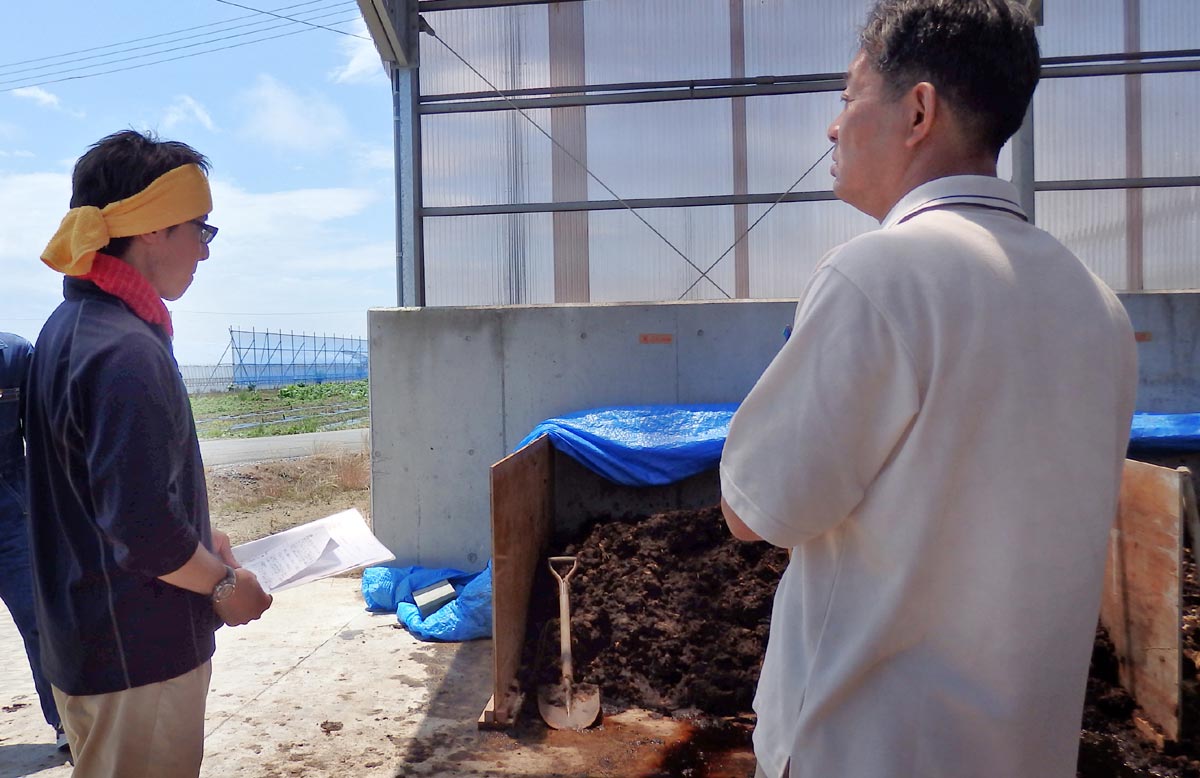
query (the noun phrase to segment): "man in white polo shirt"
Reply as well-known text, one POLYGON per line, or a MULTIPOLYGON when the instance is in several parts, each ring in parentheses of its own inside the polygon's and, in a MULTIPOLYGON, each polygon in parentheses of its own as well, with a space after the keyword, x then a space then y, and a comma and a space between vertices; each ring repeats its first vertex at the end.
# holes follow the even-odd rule
POLYGON ((831 127, 836 196, 881 221, 883 227, 833 250, 819 265, 803 294, 790 338, 741 406, 731 425, 721 464, 722 506, 733 535, 792 549, 792 558, 776 594, 770 637, 756 698, 755 750, 761 776, 801 778, 1067 778, 1074 776, 1081 713, 1104 566, 1135 394, 1136 356, 1132 330, 1118 298, 1053 237, 1029 224, 1012 185, 995 177, 997 153, 1021 122, 1038 79, 1039 51, 1029 12, 1014 0, 880 0, 869 16, 849 72, 843 110, 831 127))

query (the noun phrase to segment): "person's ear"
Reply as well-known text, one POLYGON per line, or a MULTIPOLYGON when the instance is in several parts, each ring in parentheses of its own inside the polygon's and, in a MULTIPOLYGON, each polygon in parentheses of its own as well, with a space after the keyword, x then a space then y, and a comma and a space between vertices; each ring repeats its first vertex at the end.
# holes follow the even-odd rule
POLYGON ((161 229, 138 235, 132 237, 134 241, 141 240, 147 244, 152 246, 162 243, 167 237, 168 228, 161 229))
POLYGON ((908 131, 906 139, 906 146, 912 148, 928 138, 932 131, 934 123, 937 119, 940 107, 936 89, 930 82, 919 82, 908 93, 905 97, 905 106, 907 110, 908 131))

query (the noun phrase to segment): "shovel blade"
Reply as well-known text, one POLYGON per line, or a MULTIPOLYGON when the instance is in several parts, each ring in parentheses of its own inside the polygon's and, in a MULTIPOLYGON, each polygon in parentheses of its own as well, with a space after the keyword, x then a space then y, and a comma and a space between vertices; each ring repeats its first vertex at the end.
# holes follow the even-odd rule
POLYGON ((600 715, 600 697, 598 688, 592 684, 581 684, 570 686, 562 684, 541 685, 538 690, 538 705, 541 716, 548 725, 555 729, 567 729, 580 730, 592 725, 600 715))

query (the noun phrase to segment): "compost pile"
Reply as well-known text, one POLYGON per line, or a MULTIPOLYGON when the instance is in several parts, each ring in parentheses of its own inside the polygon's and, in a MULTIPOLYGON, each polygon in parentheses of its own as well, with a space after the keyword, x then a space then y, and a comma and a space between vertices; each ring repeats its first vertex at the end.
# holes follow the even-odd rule
POLYGON ((1200 688, 1197 677, 1197 661, 1200 657, 1200 584, 1191 549, 1185 549, 1182 571, 1183 628, 1182 643, 1183 657, 1182 714, 1185 725, 1185 736, 1180 743, 1171 743, 1161 752, 1141 738, 1132 722, 1136 703, 1118 682, 1118 663, 1111 641, 1103 628, 1098 629, 1091 663, 1081 736, 1078 778, 1200 778, 1200 688))
MULTIPOLYGON (((583 539, 568 545, 561 553, 577 556, 579 568, 570 581, 575 681, 595 684, 601 689, 606 712, 634 706, 670 714, 691 708, 715 715, 736 715, 750 710, 767 639, 773 595, 787 563, 786 552, 763 543, 744 543, 731 538, 718 507, 605 520, 586 527, 583 539)), ((556 681, 559 673, 557 587, 543 566, 535 582, 524 666, 533 668, 534 678, 526 678, 525 689, 556 681)))
MULTIPOLYGON (((689 713, 725 717, 749 713, 765 650, 773 596, 787 563, 786 552, 763 543, 745 543, 732 539, 716 506, 707 509, 605 519, 586 527, 578 538, 560 543, 558 553, 576 556, 580 565, 570 581, 575 680, 598 685, 606 713, 635 706, 676 716, 689 713)), ((1118 683, 1118 663, 1106 632, 1098 629, 1088 686, 1080 743, 1079 778, 1200 778, 1200 738, 1192 737, 1161 752, 1140 737, 1132 722, 1136 703, 1118 683)), ((543 565, 539 569, 532 594, 521 680, 527 704, 536 699, 536 686, 556 682, 559 676, 557 586, 543 565)), ((1184 714, 1200 730, 1200 697, 1195 663, 1200 656, 1200 586, 1189 549, 1184 566, 1184 714)))

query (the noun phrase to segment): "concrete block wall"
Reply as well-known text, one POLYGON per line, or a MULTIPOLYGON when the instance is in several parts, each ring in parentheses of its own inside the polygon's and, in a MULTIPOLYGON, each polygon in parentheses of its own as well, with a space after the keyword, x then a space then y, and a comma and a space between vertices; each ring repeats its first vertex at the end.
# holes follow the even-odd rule
POLYGON ((1138 411, 1158 413, 1181 413, 1200 412, 1200 291, 1150 292, 1124 293, 1119 295, 1138 335, 1139 379, 1137 406, 1138 411))
MULTIPOLYGON (((792 321, 796 301, 743 301, 371 310, 369 314, 371 367, 372 511, 376 535, 397 555, 396 563, 480 569, 491 555, 489 467, 508 453, 540 420, 578 410, 609 405, 739 402, 782 345, 782 329, 792 321)), ((1196 354, 1200 317, 1200 293, 1126 293, 1121 297, 1141 338, 1138 410, 1157 412, 1200 411, 1200 362, 1196 354)))
POLYGON ((478 570, 490 556, 489 466, 508 454, 541 420, 578 410, 609 405, 738 402, 744 397, 783 343, 783 328, 794 319, 795 301, 725 301, 696 303, 401 309, 372 310, 369 315, 371 367, 372 513, 376 534, 397 556, 396 564, 445 565, 478 570))

